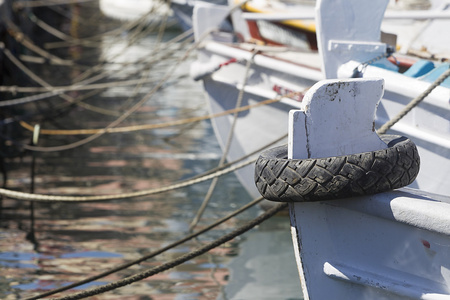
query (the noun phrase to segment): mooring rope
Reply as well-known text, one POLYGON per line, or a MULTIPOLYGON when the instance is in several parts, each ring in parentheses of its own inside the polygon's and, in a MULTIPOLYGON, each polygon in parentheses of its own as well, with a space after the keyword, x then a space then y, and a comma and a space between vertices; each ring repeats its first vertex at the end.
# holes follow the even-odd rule
MULTIPOLYGON (((34 73, 19 61, 8 49, 4 47, 4 44, 0 42, 0 48, 6 56, 12 62, 22 71, 33 80, 51 92, 46 93, 45 96, 57 95, 67 101, 71 104, 75 104, 89 110, 98 112, 99 113, 108 114, 109 111, 101 108, 95 107, 77 100, 77 99, 65 94, 62 92, 56 92, 52 89, 53 87, 34 73)), ((20 99, 23 102, 27 102, 36 101, 39 97, 38 98, 34 96, 31 96, 20 99)), ((11 103, 10 101, 6 103, 11 103)))
POLYGON ((394 48, 388 45, 385 53, 382 53, 382 54, 367 61, 359 64, 353 71, 353 73, 352 78, 356 78, 361 77, 362 72, 363 73, 367 66, 372 64, 382 59, 390 57, 394 52, 395 50, 394 48))
MULTIPOLYGON (((71 91, 81 91, 99 89, 105 89, 113 87, 135 85, 141 83, 153 83, 157 81, 154 79, 132 79, 134 80, 116 81, 104 83, 81 85, 74 84, 69 86, 54 86, 51 92, 45 92, 41 94, 23 97, 21 98, 0 101, 0 107, 13 106, 23 104, 25 104, 50 97, 59 94, 71 91)), ((0 92, 19 93, 28 93, 43 92, 49 89, 42 87, 29 87, 7 86, 0 86, 0 92)))
MULTIPOLYGON (((218 182, 219 177, 215 177, 211 182, 209 188, 201 205, 193 219, 189 227, 189 230, 192 231, 200 220, 211 198, 216 186, 218 182)), ((239 111, 233 112, 233 120, 229 130, 227 140, 220 160, 217 166, 221 167, 225 162, 229 152, 234 134, 235 128, 237 123, 239 111)), ((255 56, 259 51, 253 51, 252 55, 246 64, 245 69, 243 80, 242 87, 239 92, 236 102, 235 109, 241 108, 244 93, 244 89, 247 84, 249 72, 255 56)))
MULTIPOLYGON (((96 84, 89 84, 90 82, 94 82, 103 78, 109 75, 109 73, 105 72, 98 76, 79 82, 67 87, 54 87, 50 92, 18 98, 0 101, 0 107, 25 104, 28 103, 41 100, 70 91, 79 91, 93 89, 104 89, 113 86, 133 84, 134 81, 135 84, 149 82, 154 82, 154 80, 140 78, 140 79, 118 82, 112 82, 96 84)), ((78 105, 88 110, 106 115, 117 116, 121 115, 115 110, 110 110, 93 106, 86 103, 80 103, 80 99, 87 99, 83 95, 73 99, 75 100, 68 105, 74 104, 78 105)), ((5 86, 0 86, 0 91, 5 91, 13 93, 20 92, 26 93, 35 91, 36 92, 48 90, 50 88, 42 87, 27 87, 5 86)), ((170 51, 165 51, 167 57, 178 49, 174 49, 170 51)), ((155 58, 154 61, 149 62, 148 64, 158 61, 155 58)), ((136 70, 133 74, 140 72, 140 70, 136 70)), ((126 64, 131 64, 135 62, 130 62, 126 64)), ((173 42, 171 41, 167 43, 173 42)))
MULTIPOLYGON (((287 206, 286 204, 281 204, 270 210, 259 217, 234 231, 211 243, 178 258, 159 267, 153 268, 144 272, 142 272, 119 281, 111 283, 107 285, 67 296, 59 299, 79 299, 99 294, 143 279, 173 267, 195 257, 196 257, 224 243, 245 232, 269 218, 287 206)), ((36 298, 30 298, 33 299, 37 299, 43 296, 41 295, 36 298)), ((262 200, 257 198, 258 202, 262 200)), ((206 177, 202 180, 207 180, 206 177)), ((103 276, 105 276, 112 273, 109 273, 103 276)), ((253 164, 253 161, 249 162, 253 164)))
MULTIPOLYGON (((272 104, 280 101, 281 97, 273 99, 268 99, 257 103, 236 108, 217 113, 177 120, 168 122, 153 124, 146 124, 112 128, 92 129, 66 129, 68 130, 57 129, 53 130, 49 129, 41 129, 41 135, 89 135, 103 132, 106 133, 120 133, 156 129, 181 125, 212 119, 231 114, 245 111, 262 106, 272 104)), ((30 131, 33 131, 33 126, 24 121, 19 121, 20 125, 30 131)))
POLYGON ((129 262, 120 265, 116 267, 93 276, 91 276, 82 280, 65 286, 60 288, 56 289, 34 296, 23 299, 26 300, 33 300, 45 297, 68 290, 81 285, 92 282, 99 279, 118 272, 125 269, 154 257, 178 246, 202 234, 211 230, 221 224, 261 202, 264 198, 260 197, 256 199, 236 210, 226 216, 194 233, 188 235, 183 238, 164 247, 157 250, 151 252, 139 258, 129 262))
MULTIPOLYGON (((104 22, 109 20, 101 11, 96 9, 93 13, 85 16, 81 12, 77 17, 80 23, 85 27, 89 26, 94 27, 98 27, 99 22, 104 22)), ((74 13, 72 5, 60 6, 49 6, 45 8, 52 11, 65 18, 69 23, 73 17, 74 13)), ((89 6, 82 5, 78 5, 77 9, 83 8, 89 6)), ((106 34, 111 31, 105 31, 104 33, 106 34)), ((115 26, 116 29, 120 27, 115 26)), ((91 38, 92 36, 88 37, 91 38)), ((45 48, 45 43, 44 46, 45 48)))
MULTIPOLYGON (((87 41, 92 44, 91 46, 95 45, 95 43, 99 44, 101 39, 102 39, 106 36, 117 37, 117 39, 123 39, 122 34, 123 33, 131 30, 141 23, 151 15, 154 11, 150 11, 145 14, 138 18, 138 19, 127 22, 123 25, 107 32, 92 36, 83 38, 84 41, 87 41)), ((74 45, 74 43, 70 41, 61 41, 57 42, 50 42, 45 44, 46 49, 50 49, 64 47, 68 47, 74 45)), ((71 17, 65 16, 69 18, 71 17)))
MULTIPOLYGON (((24 35, 12 22, 8 21, 9 30, 10 34, 14 37, 20 42, 32 50, 36 52, 45 58, 60 64, 70 64, 71 60, 66 63, 64 61, 58 58, 53 56, 47 52, 34 45, 32 42, 27 40, 24 35)), ((63 93, 62 91, 52 91, 44 94, 43 95, 26 97, 21 99, 17 99, 19 104, 35 101, 49 97, 55 95, 63 93)), ((45 89, 47 90, 51 89, 51 86, 43 84, 44 83, 40 81, 36 81, 38 77, 34 75, 31 71, 27 69, 21 64, 17 60, 13 59, 12 61, 29 76, 34 80, 47 88, 45 89)), ((87 104, 81 103, 77 103, 86 109, 105 114, 110 115, 112 114, 108 111, 106 111, 103 109, 97 108, 87 104)), ((6 103, 2 103, 1 106, 12 105, 16 103, 10 100, 6 103)), ((8 55, 9 59, 13 58, 12 55, 8 55)), ((161 27, 159 31, 159 36, 161 36, 161 27)))
POLYGON ((51 89, 51 85, 46 82, 30 70, 24 65, 11 53, 9 49, 6 48, 3 42, 0 42, 0 48, 9 60, 13 63, 22 71, 34 81, 40 84, 40 85, 49 89, 51 89))
MULTIPOLYGON (((52 86, 42 79, 37 75, 34 73, 24 65, 8 50, 10 49, 5 48, 4 44, 0 42, 0 48, 6 56, 12 62, 22 71, 33 80, 48 90, 52 91, 52 86)), ((63 93, 59 96, 67 101, 71 104, 76 104, 83 107, 87 109, 94 109, 92 106, 81 102, 77 102, 74 98, 63 93)), ((26 145, 23 147, 33 147, 31 146, 26 146, 26 145)), ((97 108, 98 112, 101 108, 97 108)))
MULTIPOLYGON (((69 300, 82 299, 88 297, 97 295, 141 280, 174 267, 191 259, 205 253, 210 250, 224 243, 249 230, 287 207, 287 203, 283 203, 272 208, 252 221, 224 236, 187 254, 181 256, 160 266, 152 268, 143 272, 127 277, 127 278, 98 287, 54 299, 63 300, 69 300)), ((437 80, 434 87, 427 89, 428 93, 422 93, 425 94, 424 98, 437 86, 441 84, 443 80, 450 76, 450 69, 443 74, 437 80)), ((34 300, 39 298, 30 298, 34 300)))
POLYGON ((393 118, 387 122, 379 129, 377 131, 378 134, 383 134, 406 115, 408 113, 422 101, 437 87, 445 80, 450 76, 450 67, 436 79, 424 92, 409 102, 404 108, 404 109, 400 112, 393 118))
POLYGON ((213 178, 216 176, 221 176, 237 170, 255 162, 255 159, 249 159, 254 155, 286 138, 287 134, 232 162, 226 163, 219 167, 214 168, 200 175, 198 175, 174 185, 135 192, 111 195, 71 196, 43 195, 20 192, 0 188, 0 196, 6 196, 12 199, 41 202, 86 202, 105 201, 121 199, 132 198, 160 193, 173 190, 202 182, 213 178))
POLYGON ((37 17, 35 14, 30 11, 27 11, 27 13, 23 13, 23 15, 27 16, 31 21, 42 29, 54 36, 64 41, 70 42, 72 45, 75 44, 81 45, 86 47, 93 46, 98 46, 99 42, 97 41, 93 42, 88 40, 90 39, 88 38, 84 38, 82 39, 73 37, 73 36, 68 35, 57 29, 49 25, 45 22, 37 17))
POLYGON ((234 166, 228 167, 211 174, 201 177, 182 181, 178 183, 163 187, 143 190, 128 193, 109 195, 74 196, 51 195, 33 194, 0 188, 0 195, 19 200, 24 200, 28 201, 41 202, 90 202, 107 201, 121 199, 134 198, 144 196, 152 195, 185 187, 212 179, 217 176, 221 176, 254 163, 256 159, 250 159, 234 166))
MULTIPOLYGON (((132 114, 151 98, 163 85, 175 71, 179 64, 175 64, 160 80, 156 86, 151 89, 143 98, 126 111, 118 118, 107 126, 106 125, 105 129, 116 127, 118 125, 132 114)), ((63 151, 75 148, 88 143, 94 140, 103 135, 106 131, 104 130, 97 133, 79 141, 69 144, 61 146, 49 147, 42 147, 23 145, 24 148, 28 150, 35 151, 50 152, 63 151)), ((183 60, 187 57, 188 53, 186 53, 179 61, 183 60)), ((63 94, 62 96, 68 96, 63 94)))
POLYGON ((4 21, 7 28, 6 32, 7 31, 11 37, 13 37, 16 41, 32 51, 38 54, 53 64, 58 65, 75 67, 74 61, 62 59, 44 50, 36 45, 30 40, 27 37, 12 21, 6 19, 4 21))
MULTIPOLYGON (((157 85, 138 102, 135 105, 125 112, 117 119, 104 128, 107 129, 115 127, 133 113, 153 96, 162 86, 167 79, 173 74, 180 63, 186 59, 193 50, 197 48, 200 43, 212 32, 217 29, 215 28, 205 32, 199 39, 199 40, 186 50, 185 54, 179 58, 178 62, 165 74, 157 85)), ((97 133, 86 138, 73 143, 61 146, 47 147, 39 147, 35 146, 23 145, 23 148, 29 150, 33 151, 50 152, 63 151, 75 148, 88 143, 96 139, 104 134, 105 130, 97 133)), ((229 13, 240 6, 236 5, 229 9, 229 13)), ((61 96, 64 96, 69 97, 64 94, 61 96)), ((42 82, 41 80, 38 81, 42 82)))
POLYGON ((15 10, 22 9, 25 7, 38 7, 55 5, 59 5, 76 4, 86 2, 93 2, 98 0, 54 0, 56 1, 48 0, 39 1, 33 0, 35 1, 18 1, 13 3, 13 7, 15 10))
MULTIPOLYGON (((83 85, 75 84, 63 86, 53 86, 53 93, 59 93, 73 91, 80 91, 96 89, 104 89, 113 87, 124 86, 135 85, 142 82, 147 83, 153 83, 157 80, 153 79, 148 79, 144 80, 138 79, 132 79, 128 80, 114 81, 109 82, 93 84, 89 84, 83 85)), ((46 92, 48 89, 44 87, 13 86, 0 86, 0 92, 8 92, 13 94, 20 93, 39 93, 46 92)), ((18 100, 17 103, 12 102, 11 105, 21 104, 18 100)), ((0 103, 1 106, 3 101, 10 101, 8 100, 2 100, 0 103)))
MULTIPOLYGON (((147 60, 149 56, 145 56, 145 57, 137 61, 132 62, 128 62, 124 65, 122 65, 121 71, 123 71, 125 66, 132 64, 136 64, 141 68, 136 70, 129 75, 137 74, 141 72, 145 69, 149 69, 150 65, 154 63, 159 62, 165 58, 170 56, 178 50, 183 48, 187 43, 190 43, 189 35, 183 34, 179 35, 171 40, 165 43, 166 49, 163 53, 161 57, 151 57, 151 60, 144 63, 144 60, 147 60), (176 49, 172 49, 168 48, 170 46, 186 38, 187 37, 189 38, 184 41, 180 43, 176 49)), ((78 86, 86 85, 104 78, 105 77, 109 76, 112 71, 105 71, 95 76, 86 79, 86 77, 92 74, 98 70, 103 68, 104 63, 102 63, 93 67, 80 75, 74 79, 74 84, 78 86)), ((91 110, 105 114, 118 116, 117 111, 105 111, 103 108, 101 112, 98 109, 94 110, 91 107, 91 110)), ((126 49, 125 47, 121 52, 118 53, 109 59, 113 59, 123 54, 126 49)), ((127 101, 132 99, 133 95, 130 95, 127 101)), ((115 72, 114 75, 118 75, 115 72)), ((136 91, 133 93, 137 93, 137 89, 136 91)), ((142 81, 144 79, 141 77, 142 81)))
MULTIPOLYGON (((124 72, 124 67, 132 64, 136 66, 141 70, 149 68, 153 63, 159 62, 165 58, 170 56, 180 49, 182 49, 189 43, 193 40, 193 37, 184 34, 180 34, 180 35, 171 40, 165 43, 165 51, 161 51, 158 53, 151 55, 153 56, 146 55, 142 58, 136 61, 132 61, 122 64, 122 69, 118 72, 124 72), (186 39, 180 43, 182 44, 177 45, 178 47, 174 49, 170 49, 170 46, 178 42, 183 39, 186 39)), ((111 61, 120 56, 128 49, 124 48, 113 56, 106 59, 106 61, 100 63, 92 67, 75 78, 74 79, 74 84, 88 84, 97 81, 106 77, 110 75, 113 71, 106 70, 105 72, 104 67, 107 61, 111 61), (87 77, 101 70, 103 71, 99 74, 89 78, 87 77)), ((130 74, 135 74, 140 70, 136 70, 130 74)), ((113 75, 117 75, 115 72, 113 75)))
MULTIPOLYGON (((165 29, 165 26, 158 26, 158 24, 151 24, 151 26, 146 26, 142 31, 142 27, 145 23, 144 21, 152 14, 153 10, 151 10, 136 20, 131 22, 126 28, 117 35, 117 38, 124 39, 121 35, 123 31, 128 30, 132 31, 127 33, 127 41, 128 47, 135 43, 140 36, 145 36, 151 32, 155 29, 159 29, 158 32, 158 40, 160 39, 161 31, 165 29)), ((94 72, 99 70, 103 68, 104 63, 100 63, 89 70, 78 76, 74 81, 82 80, 94 72)), ((107 59, 107 60, 111 61, 120 56, 124 54, 127 49, 125 46, 123 49, 107 59)), ((168 42, 166 46, 173 44, 178 41, 178 37, 176 37, 168 42)), ((189 34, 183 33, 180 34, 181 38, 185 38, 190 36, 189 34)), ((159 53, 153 50, 152 56, 154 57, 159 53)), ((168 49, 162 53, 165 57, 169 56, 166 53, 168 49)), ((136 62, 132 62, 129 64, 139 64, 140 60, 136 62)), ((148 59, 149 55, 145 55, 145 59, 148 59)), ((160 60, 154 59, 152 60, 157 62, 160 60)), ((115 44, 115 39, 111 43, 115 44)), ((176 51, 172 51, 170 54, 174 53, 176 51)), ((152 8, 155 9, 155 7, 152 8)))
MULTIPOLYGON (((45 22, 37 17, 32 11, 22 12, 27 17, 34 23, 41 28, 50 34, 64 41, 70 42, 72 44, 79 44, 88 47, 95 46, 99 46, 99 39, 103 38, 106 34, 110 35, 111 32, 103 33, 99 35, 88 37, 80 38, 71 36, 64 33, 56 28, 49 25, 45 22)), ((153 6, 151 10, 147 12, 136 20, 131 21, 124 25, 114 30, 114 32, 123 32, 143 23, 142 21, 147 18, 158 9, 166 4, 160 1, 159 6, 153 6)), ((154 26, 153 29, 159 27, 159 31, 164 30, 165 25, 167 22, 167 17, 163 22, 163 26, 154 26)), ((168 16, 169 10, 164 14, 168 16)), ((142 31, 144 34, 149 32, 147 31, 142 31)))
POLYGON ((217 247, 227 242, 251 229, 283 210, 287 208, 288 204, 286 203, 281 203, 271 208, 256 218, 231 232, 205 245, 198 248, 197 249, 161 265, 122 279, 102 286, 93 288, 54 299, 52 300, 75 300, 93 296, 113 290, 133 283, 170 269, 192 259, 205 253, 212 249, 217 247))

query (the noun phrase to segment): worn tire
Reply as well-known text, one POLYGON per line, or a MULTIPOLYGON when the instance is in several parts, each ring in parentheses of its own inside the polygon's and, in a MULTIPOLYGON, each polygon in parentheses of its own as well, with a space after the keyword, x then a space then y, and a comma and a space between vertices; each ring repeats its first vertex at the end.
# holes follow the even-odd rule
POLYGON ((287 159, 287 145, 270 149, 262 153, 256 162, 255 175, 255 183, 262 196, 268 200, 286 202, 298 202, 328 200, 378 193, 406 186, 413 182, 419 172, 420 160, 416 146, 412 141, 404 137, 393 135, 384 135, 379 137, 389 146, 385 149, 343 156, 311 159, 287 159))

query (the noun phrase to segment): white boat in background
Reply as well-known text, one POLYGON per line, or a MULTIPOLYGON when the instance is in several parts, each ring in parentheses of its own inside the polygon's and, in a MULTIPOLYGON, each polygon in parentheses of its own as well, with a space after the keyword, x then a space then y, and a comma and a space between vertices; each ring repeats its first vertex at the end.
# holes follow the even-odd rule
POLYGON ((183 31, 186 31, 192 29, 192 19, 193 9, 195 2, 195 0, 174 0, 170 2, 170 6, 179 24, 183 31))
POLYGON ((175 23, 172 12, 166 1, 160 0, 100 0, 99 5, 100 11, 107 17, 123 21, 142 21, 142 23, 152 23, 156 22, 159 23, 166 19, 172 23, 175 23), (143 20, 139 19, 143 18, 143 20))
MULTIPOLYGON (((381 38, 384 42, 396 46, 398 52, 404 52, 413 51, 417 54, 423 51, 422 55, 432 54, 438 58, 443 50, 442 57, 448 57, 448 42, 445 30, 450 13, 448 0, 390 0, 381 25, 381 38), (443 41, 439 42, 432 38, 437 34, 442 35, 443 41), (423 31, 433 32, 431 34, 423 31), (429 23, 433 19, 432 25, 429 23)), ((315 35, 315 14, 314 9, 316 1, 312 0, 284 1, 274 0, 253 0, 242 5, 243 17, 246 21, 250 29, 251 37, 270 44, 279 44, 282 38, 281 44, 289 45, 296 40, 292 38, 299 29, 312 33, 307 35, 308 41, 314 43, 315 35)), ((236 0, 232 4, 240 3, 236 0)))
MULTIPOLYGON (((228 149, 228 160, 234 160, 251 153, 282 136, 290 129, 289 146, 282 151, 272 150, 270 169, 266 168, 265 151, 257 163, 257 174, 252 167, 238 171, 237 175, 253 196, 260 195, 254 184, 255 177, 260 191, 264 196, 271 194, 276 201, 290 201, 291 229, 304 299, 450 299, 450 186, 447 182, 450 174, 450 82, 448 78, 435 88, 410 112, 393 125, 387 133, 405 136, 414 142, 420 155, 420 171, 415 181, 407 188, 385 191, 391 187, 399 187, 386 180, 387 188, 377 176, 365 183, 382 187, 378 194, 364 195, 356 187, 352 198, 346 198, 323 184, 332 182, 333 188, 348 187, 346 179, 353 183, 352 176, 338 178, 342 173, 331 173, 331 182, 323 176, 298 174, 309 167, 298 167, 309 159, 322 158, 320 166, 330 171, 326 164, 344 156, 360 157, 369 156, 375 160, 369 166, 383 171, 387 177, 397 172, 377 165, 376 157, 391 146, 380 141, 375 130, 404 110, 408 103, 433 85, 437 77, 448 74, 449 64, 441 59, 450 52, 439 51, 439 58, 432 61, 409 55, 411 49, 402 49, 402 53, 391 55, 393 48, 380 40, 380 31, 388 1, 356 0, 318 0, 316 6, 315 28, 318 52, 304 36, 310 31, 303 26, 283 26, 260 13, 261 21, 280 26, 279 35, 290 36, 304 42, 296 44, 268 43, 252 34, 241 10, 234 12, 230 22, 223 21, 230 11, 227 7, 198 4, 194 11, 194 35, 201 44, 197 60, 191 68, 194 78, 203 80, 212 114, 247 105, 255 107, 235 115, 213 119, 216 134, 224 149, 228 149), (332 192, 343 199, 325 200, 319 196, 332 192), (310 189, 299 185, 305 180, 302 176, 308 176, 306 182, 311 181, 310 189), (318 198, 307 198, 303 193, 311 192, 318 198)), ((432 38, 439 43, 442 31, 428 32, 435 22, 450 24, 448 19, 426 21, 411 45, 432 38)), ((403 184, 409 184, 414 178, 417 168, 411 171, 406 163, 402 174, 412 175, 403 184)), ((406 148, 405 152, 394 152, 397 161, 414 151, 406 148)), ((372 172, 361 172, 366 180, 372 172)), ((364 162, 355 162, 355 167, 364 162)))
MULTIPOLYGON (((398 114, 410 100, 418 96, 448 67, 448 63, 438 60, 430 61, 401 53, 385 58, 392 47, 380 41, 380 29, 387 4, 385 0, 373 6, 380 11, 379 19, 369 22, 365 18, 372 19, 373 12, 368 10, 362 16, 350 16, 352 23, 348 24, 346 11, 351 4, 343 4, 340 12, 325 9, 320 15, 335 19, 334 24, 320 30, 316 40, 319 51, 314 50, 314 41, 307 37, 311 32, 310 24, 297 24, 293 27, 281 24, 278 35, 297 39, 296 44, 270 43, 266 39, 264 43, 254 35, 247 21, 248 15, 238 10, 231 14, 231 22, 222 21, 229 12, 229 7, 198 3, 194 12, 194 33, 197 41, 202 40, 197 60, 192 66, 191 72, 194 78, 203 80, 212 114, 235 108, 239 93, 243 90, 240 106, 261 104, 264 100, 280 98, 277 102, 261 106, 239 113, 235 123, 232 115, 213 119, 215 133, 224 149, 228 148, 226 144, 231 140, 227 158, 232 161, 259 149, 268 143, 281 137, 287 133, 286 122, 289 110, 301 108, 303 94, 317 81, 327 78, 346 78, 355 76, 354 71, 358 69, 357 76, 384 78, 386 91, 378 109, 375 124, 376 129, 398 114), (235 126, 232 138, 228 138, 231 126, 235 126), (222 29, 211 31, 214 27, 222 29)), ((422 170, 411 187, 434 193, 450 194, 450 185, 446 184, 450 172, 450 82, 448 78, 442 85, 434 89, 428 97, 391 128, 390 132, 407 135, 415 142, 423 159, 422 170)), ((259 195, 253 184, 253 168, 249 167, 236 172, 238 176, 253 197, 259 195)), ((431 26, 436 22, 450 24, 450 19, 427 20, 427 25, 431 26)), ((275 26, 278 22, 266 21, 268 14, 258 14, 265 23, 275 26)), ((421 40, 421 33, 430 34, 425 26, 417 34, 416 43, 421 40)), ((441 32, 436 32, 435 40, 440 42, 441 32)), ((315 19, 315 26, 320 26, 320 20, 315 19)), ((448 55, 442 50, 439 55, 448 55)))
MULTIPOLYGON (((179 25, 183 31, 192 30, 192 19, 193 11, 195 4, 198 0, 170 0, 170 6, 176 19, 177 19, 179 25)), ((227 0, 211 0, 207 2, 210 3, 219 5, 223 5, 227 4, 227 0)))

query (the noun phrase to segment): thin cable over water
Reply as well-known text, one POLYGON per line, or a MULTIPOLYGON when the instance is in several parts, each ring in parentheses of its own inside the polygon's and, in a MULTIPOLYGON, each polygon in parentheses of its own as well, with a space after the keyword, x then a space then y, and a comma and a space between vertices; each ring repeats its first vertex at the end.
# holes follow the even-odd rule
POLYGON ((450 67, 438 77, 425 91, 418 96, 412 100, 393 118, 387 122, 379 129, 377 131, 378 134, 383 134, 404 117, 408 113, 421 102, 437 87, 445 80, 450 76, 450 67))
POLYGON ((185 237, 158 250, 149 253, 137 259, 120 265, 114 268, 96 275, 86 278, 82 280, 57 289, 52 290, 41 294, 23 299, 26 300, 33 300, 45 297, 68 290, 79 286, 99 279, 120 271, 154 257, 169 250, 178 246, 185 242, 197 237, 202 234, 211 230, 221 224, 261 202, 264 198, 260 197, 245 205, 226 216, 215 222, 205 227, 200 230, 185 237))
MULTIPOLYGON (((191 231, 193 230, 200 220, 211 198, 215 188, 218 182, 218 176, 211 181, 209 188, 201 205, 191 223, 189 227, 191 231)), ((224 163, 228 155, 234 135, 239 113, 238 111, 233 113, 233 120, 229 130, 227 140, 220 160, 217 166, 221 167, 224 163)), ((244 80, 242 84, 242 88, 239 92, 236 102, 235 109, 239 109, 242 104, 244 92, 244 89, 247 84, 248 76, 254 58, 258 51, 253 51, 251 58, 247 61, 245 69, 244 80)))
POLYGON ((194 176, 193 178, 171 185, 165 187, 146 190, 135 192, 111 195, 79 196, 66 196, 46 195, 32 194, 14 191, 2 188, 0 188, 0 195, 9 197, 14 199, 41 202, 85 202, 104 201, 131 198, 150 195, 164 192, 184 187, 205 181, 213 178, 216 176, 221 176, 234 171, 255 162, 255 159, 248 159, 265 148, 269 147, 274 144, 279 142, 287 137, 287 135, 283 136, 253 152, 248 154, 233 162, 228 163, 208 171, 201 175, 194 176))
MULTIPOLYGON (((133 113, 152 97, 163 85, 173 73, 174 73, 180 62, 184 61, 194 49, 196 49, 202 40, 208 36, 213 30, 204 33, 199 39, 199 40, 186 50, 185 53, 172 68, 167 71, 158 84, 137 103, 127 111, 123 113, 123 115, 105 127, 105 130, 104 130, 86 138, 76 142, 69 144, 61 146, 49 147, 38 147, 23 145, 25 149, 33 151, 52 152, 63 151, 76 148, 80 146, 84 145, 96 139, 104 134, 106 129, 115 127, 133 113)), ((230 12, 237 7, 235 6, 230 9, 230 12)))
POLYGON ((161 265, 111 283, 105 285, 58 298, 54 298, 54 300, 72 300, 81 299, 107 292, 144 279, 172 268, 201 255, 240 235, 273 216, 279 212, 286 209, 288 205, 287 203, 282 203, 273 207, 253 220, 216 240, 201 247, 197 248, 197 249, 161 265))
POLYGON ((163 187, 121 194, 85 196, 69 196, 53 195, 33 194, 0 188, 0 195, 19 200, 33 201, 38 202, 89 202, 106 201, 138 197, 151 195, 174 190, 212 179, 217 176, 221 176, 254 163, 256 159, 250 159, 234 166, 226 168, 211 174, 198 178, 182 181, 178 183, 163 187))
MULTIPOLYGON (((41 135, 85 135, 96 134, 101 132, 108 133, 119 133, 162 128, 174 126, 183 125, 200 121, 205 120, 213 119, 219 117, 228 115, 232 113, 236 113, 246 111, 250 109, 278 102, 280 101, 281 97, 274 99, 268 99, 251 105, 243 106, 218 113, 184 119, 162 123, 152 124, 135 125, 123 127, 92 129, 57 130, 41 129, 41 135)), ((31 131, 33 130, 33 126, 21 120, 20 124, 25 128, 31 131)))

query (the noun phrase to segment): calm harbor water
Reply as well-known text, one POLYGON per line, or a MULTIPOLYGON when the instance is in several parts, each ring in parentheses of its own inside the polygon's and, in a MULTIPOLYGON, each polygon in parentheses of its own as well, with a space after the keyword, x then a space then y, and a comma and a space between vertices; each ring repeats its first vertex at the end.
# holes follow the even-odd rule
MULTIPOLYGON (((145 197, 90 203, 35 203, 34 236, 31 232, 30 203, 4 198, 2 202, 0 238, 0 299, 20 299, 75 282, 112 268, 176 241, 188 234, 189 225, 206 194, 210 182, 204 182, 189 187, 145 197)), ((118 126, 165 123, 176 120, 206 115, 208 111, 201 84, 189 78, 189 65, 193 56, 180 63, 179 58, 183 56, 188 45, 167 43, 182 32, 172 27, 161 37, 157 27, 152 31, 150 25, 139 29, 139 25, 117 35, 107 35, 96 41, 95 47, 72 46, 59 49, 53 53, 74 60, 80 65, 72 68, 37 64, 26 64, 34 73, 53 86, 61 86, 104 73, 102 83, 138 79, 145 80, 142 84, 126 85, 118 83, 100 90, 82 90, 67 92, 74 100, 84 96, 84 105, 64 106, 67 101, 57 97, 20 106, 16 111, 20 116, 31 115, 26 121, 32 124, 39 123, 42 129, 75 129, 104 128, 150 92, 156 84, 174 65, 179 66, 171 78, 134 113, 118 126), (145 33, 138 36, 136 28, 145 33), (164 57, 172 48, 174 53, 164 57)), ((198 175, 217 166, 221 153, 210 123, 206 120, 183 125, 150 130, 106 134, 88 143, 69 150, 49 152, 35 152, 34 192, 39 194, 78 195, 118 194, 164 186, 198 175)), ((98 299, 223 299, 302 299, 290 236, 289 221, 286 216, 276 216, 249 232, 203 255, 170 270, 125 287, 94 297, 98 299)), ((206 234, 145 262, 70 291, 79 291, 92 286, 109 283, 163 263, 227 233, 263 212, 255 207, 206 234)), ((212 223, 252 200, 232 173, 220 179, 211 201, 198 227, 212 223)), ((6 188, 29 192, 32 184, 31 173, 32 155, 22 151, 20 156, 10 156, 5 159, 7 172, 6 188)), ((75 18, 78 38, 90 36, 99 29, 95 21, 97 7, 91 3, 69 8, 70 16, 59 29, 73 34, 75 18), (84 14, 89 11, 89 20, 84 14)), ((41 134, 37 145, 43 147, 67 145, 87 137, 69 134, 52 135, 41 134)), ((104 28, 124 27, 124 24, 100 18, 104 28)), ((19 126, 20 142, 30 139, 32 133, 19 126)), ((11 99, 26 95, 10 95, 11 99)))

